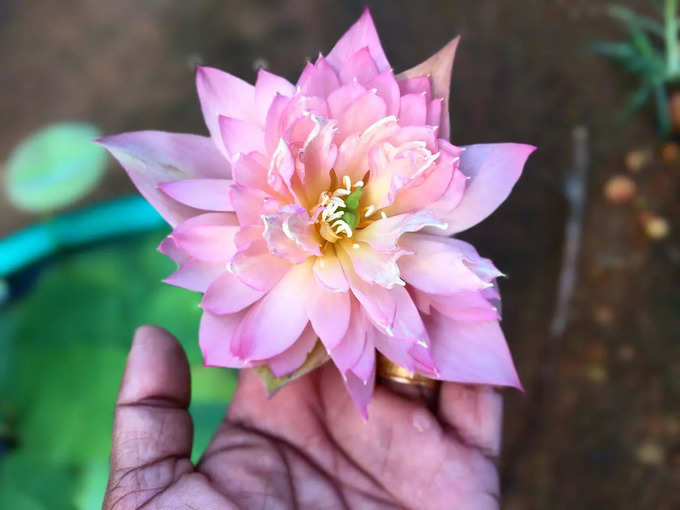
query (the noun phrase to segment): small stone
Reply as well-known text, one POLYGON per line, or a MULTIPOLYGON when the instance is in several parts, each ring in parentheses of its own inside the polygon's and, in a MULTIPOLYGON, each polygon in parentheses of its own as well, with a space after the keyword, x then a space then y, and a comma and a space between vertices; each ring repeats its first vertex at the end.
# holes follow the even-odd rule
POLYGON ((659 216, 651 215, 644 221, 644 227, 646 235, 653 240, 661 240, 667 237, 670 231, 670 226, 667 220, 659 216))
POLYGON ((673 142, 667 142, 662 148, 661 153, 662 161, 667 164, 676 164, 680 158, 680 147, 677 143, 673 142))
POLYGON ((602 384, 608 380, 608 373, 606 369, 602 365, 596 364, 591 364, 586 371, 586 376, 588 380, 594 383, 598 384, 602 384))
POLYGON ((604 344, 596 341, 588 345, 586 349, 586 357, 588 361, 595 362, 602 362, 606 360, 607 356, 607 350, 604 344))
POLYGON ((628 170, 633 173, 638 173, 648 162, 650 158, 649 151, 643 150, 635 150, 628 153, 625 158, 625 164, 628 170))
POLYGON ((600 325, 605 327, 609 326, 613 323, 614 319, 614 313, 611 307, 606 306, 602 305, 595 308, 593 313, 595 321, 600 325))
POLYGON ((650 441, 646 441, 639 446, 636 452, 637 459, 640 463, 648 465, 657 466, 664 462, 665 457, 665 453, 662 447, 658 444, 650 441))
POLYGON ((615 175, 608 179, 604 187, 604 196, 610 203, 619 204, 623 204, 628 202, 635 196, 636 190, 636 186, 634 181, 625 175, 615 175))
POLYGON ((617 354, 621 361, 629 362, 633 360, 635 356, 635 352, 634 348, 629 345, 622 345, 618 350, 617 354))

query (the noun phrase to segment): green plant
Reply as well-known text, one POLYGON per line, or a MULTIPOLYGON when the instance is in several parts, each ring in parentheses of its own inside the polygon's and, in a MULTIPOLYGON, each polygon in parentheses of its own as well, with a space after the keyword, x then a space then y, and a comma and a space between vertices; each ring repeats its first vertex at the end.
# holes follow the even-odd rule
POLYGON ((662 21, 638 13, 622 5, 613 5, 608 8, 609 15, 625 25, 629 33, 629 40, 616 42, 604 41, 594 42, 590 48, 595 52, 615 60, 627 71, 638 76, 640 80, 639 88, 632 93, 627 105, 621 113, 621 118, 626 118, 646 104, 652 97, 655 101, 658 127, 661 134, 667 136, 671 129, 671 119, 668 101, 668 86, 680 81, 680 59, 678 43, 678 21, 677 14, 678 0, 665 0, 659 8, 662 21))

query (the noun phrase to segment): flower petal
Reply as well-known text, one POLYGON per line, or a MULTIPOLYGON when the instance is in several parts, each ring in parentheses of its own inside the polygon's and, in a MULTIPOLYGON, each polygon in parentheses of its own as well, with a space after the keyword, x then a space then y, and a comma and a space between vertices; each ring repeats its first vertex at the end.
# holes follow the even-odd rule
POLYGON ((245 315, 245 311, 239 313, 227 315, 215 315, 209 312, 204 311, 201 319, 199 333, 199 342, 201 350, 203 354, 205 366, 213 366, 235 368, 244 368, 252 365, 247 361, 236 357, 231 352, 230 345, 233 337, 237 329, 245 315))
POLYGON ((403 256, 399 261, 399 267, 402 276, 408 283, 421 290, 428 293, 449 295, 466 290, 478 291, 490 285, 467 266, 463 252, 455 246, 441 241, 442 237, 424 234, 406 234, 400 240, 400 246, 413 254, 403 256))
POLYGON ((232 159, 237 154, 248 154, 252 152, 265 153, 264 130, 253 122, 220 115, 218 119, 221 136, 225 148, 227 152, 232 159))
POLYGON ((444 224, 423 211, 401 214, 377 220, 361 230, 357 230, 353 238, 357 242, 362 242, 366 243, 379 252, 391 252, 399 249, 398 242, 399 238, 405 233, 410 232, 415 232, 428 226, 443 228, 444 224))
POLYGON ((396 285, 405 285, 400 276, 399 267, 397 264, 397 259, 406 253, 401 250, 390 252, 378 252, 365 243, 357 243, 350 240, 344 240, 337 243, 339 246, 338 250, 344 250, 350 259, 354 270, 361 279, 370 284, 376 284, 389 289, 396 285))
POLYGON ((110 136, 99 139, 98 143, 108 149, 111 153, 122 165, 141 194, 152 204, 172 227, 201 212, 189 207, 178 203, 159 190, 158 184, 164 182, 199 177, 223 178, 228 179, 231 173, 229 163, 216 149, 209 138, 194 135, 149 131, 141 131, 110 136))
POLYGON ((398 114, 400 105, 400 95, 399 86, 391 69, 386 69, 365 84, 368 89, 376 89, 377 95, 383 99, 386 105, 386 115, 390 116, 398 114))
POLYGON ((166 194, 175 200, 181 203, 198 209, 214 211, 233 211, 229 194, 232 181, 224 179, 184 179, 177 181, 173 181, 159 184, 159 188, 166 194))
POLYGON ((231 260, 229 267, 233 274, 238 277, 241 281, 257 290, 267 291, 275 285, 290 268, 291 264, 287 261, 271 254, 264 240, 260 239, 251 243, 244 249, 237 252, 231 260))
POLYGON ((228 213, 205 213, 187 220, 176 227, 170 236, 177 244, 183 250, 188 254, 200 260, 216 262, 227 262, 236 252, 234 237, 239 229, 237 220, 234 214, 228 213))
POLYGON ((359 83, 364 84, 378 75, 378 69, 371 55, 368 47, 364 47, 353 54, 347 61, 339 71, 340 81, 345 84, 355 81, 359 83))
POLYGON ((377 66, 380 72, 390 67, 381 45, 372 17, 368 8, 366 8, 359 19, 338 41, 326 58, 329 63, 337 70, 342 69, 345 64, 356 52, 367 46, 371 55, 377 66))
POLYGON ((274 375, 279 378, 289 375, 302 366, 306 360, 307 356, 313 349, 317 341, 317 336, 312 328, 308 325, 297 340, 287 349, 283 352, 269 359, 267 364, 274 375))
POLYGON ((330 292, 321 288, 313 283, 310 284, 313 286, 312 294, 307 304, 307 314, 314 330, 325 346, 329 351, 337 346, 340 341, 345 335, 348 329, 350 318, 350 296, 348 292, 330 292))
POLYGON ((432 344, 432 353, 442 380, 473 384, 486 384, 522 388, 503 334, 497 321, 473 322, 462 322, 453 320, 435 311, 425 321, 432 344))
POLYGON ((425 94, 419 93, 411 94, 402 95, 400 101, 399 120, 399 124, 403 126, 414 125, 425 125, 427 121, 427 99, 425 94))
POLYGON ((336 344, 332 349, 328 349, 329 354, 334 363, 342 375, 346 378, 346 372, 354 367, 359 362, 365 347, 367 335, 367 330, 370 326, 360 305, 356 300, 351 300, 351 316, 348 327, 345 334, 336 344))
POLYGON ((224 116, 247 120, 256 121, 255 106, 255 90, 253 86, 234 76, 214 68, 198 66, 196 74, 196 85, 204 119, 216 147, 228 157, 222 138, 219 122, 219 116, 224 116))
POLYGON ((526 160, 536 148, 529 145, 509 143, 500 144, 483 144, 467 146, 461 156, 461 170, 469 178, 465 193, 457 207, 446 219, 448 226, 446 235, 457 233, 472 227, 492 213, 507 197, 519 178, 526 160))
POLYGON ((173 273, 163 280, 166 283, 176 286, 199 292, 205 292, 209 285, 227 269, 223 262, 208 262, 193 258, 187 254, 178 246, 172 237, 166 237, 158 248, 158 251, 166 255, 179 265, 179 268, 173 273))
POLYGON ((309 294, 309 281, 311 277, 311 262, 307 262, 292 267, 274 287, 257 303, 251 308, 236 332, 231 347, 233 352, 237 357, 250 360, 263 360, 281 353, 287 349, 298 339, 309 322, 306 310, 306 305, 309 294))
POLYGON ((326 59, 320 56, 314 64, 307 64, 297 83, 301 93, 306 96, 316 96, 325 99, 331 92, 340 87, 340 82, 336 72, 326 59))
POLYGON ((435 54, 425 61, 418 65, 410 69, 399 74, 397 78, 400 82, 405 79, 422 76, 430 76, 432 87, 432 96, 443 98, 443 102, 441 112, 441 119, 439 123, 439 136, 448 140, 450 134, 449 103, 451 74, 459 37, 456 37, 435 54))
POLYGON ((285 96, 292 97, 295 93, 295 86, 289 82, 284 78, 269 72, 262 68, 258 70, 255 86, 254 96, 256 113, 258 124, 264 125, 267 113, 273 101, 277 94, 285 96))
POLYGON ((263 296, 266 291, 256 290, 244 283, 228 271, 224 271, 222 275, 213 281, 207 289, 201 303, 203 309, 215 314, 228 314, 238 312, 249 306, 263 296))
POLYGON ((375 364, 367 381, 363 381, 351 371, 347 373, 347 376, 344 382, 347 390, 362 416, 366 421, 368 418, 367 408, 373 394, 375 385, 375 364))
POLYGON ((344 292, 349 290, 349 284, 343 270, 340 261, 336 255, 335 246, 328 246, 323 253, 321 257, 318 257, 314 263, 313 272, 317 283, 323 288, 331 292, 344 292))

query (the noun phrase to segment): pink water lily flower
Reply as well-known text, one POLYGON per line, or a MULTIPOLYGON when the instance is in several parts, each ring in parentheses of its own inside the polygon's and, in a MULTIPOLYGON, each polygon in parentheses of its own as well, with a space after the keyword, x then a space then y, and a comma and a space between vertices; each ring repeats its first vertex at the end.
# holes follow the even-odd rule
POLYGON ((199 67, 196 79, 199 98, 210 137, 146 131, 111 136, 100 140, 126 169, 138 189, 174 228, 158 249, 180 265, 166 282, 204 293, 199 338, 206 365, 225 367, 265 367, 276 379, 297 374, 310 366, 310 352, 323 352, 311 362, 314 366, 330 358, 342 375, 348 390, 364 416, 374 387, 376 350, 410 371, 441 380, 521 387, 499 323, 497 279, 501 272, 469 244, 450 236, 478 224, 507 198, 534 147, 520 144, 486 144, 458 147, 450 143, 448 101, 451 69, 458 39, 454 39, 426 62, 395 76, 384 53, 368 9, 328 53, 307 64, 296 84, 261 69, 254 86, 215 68, 199 67))

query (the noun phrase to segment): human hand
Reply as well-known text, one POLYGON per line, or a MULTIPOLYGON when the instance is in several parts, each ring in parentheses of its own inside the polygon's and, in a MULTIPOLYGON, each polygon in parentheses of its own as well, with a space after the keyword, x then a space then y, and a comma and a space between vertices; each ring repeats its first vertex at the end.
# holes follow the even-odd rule
POLYGON ((191 464, 192 421, 187 409, 190 398, 190 375, 186 357, 176 340, 160 328, 145 325, 136 331, 115 409, 110 479, 103 506, 104 510, 151 509, 295 508, 316 509, 352 508, 498 509, 499 485, 495 460, 500 448, 502 399, 493 388, 444 383, 441 389, 438 412, 434 415, 421 403, 404 398, 382 387, 377 387, 368 409, 369 419, 364 421, 348 396, 337 370, 328 364, 281 389, 274 398, 268 399, 258 376, 251 370, 241 371, 238 388, 226 416, 197 465, 191 464))

